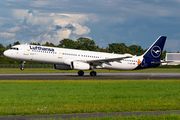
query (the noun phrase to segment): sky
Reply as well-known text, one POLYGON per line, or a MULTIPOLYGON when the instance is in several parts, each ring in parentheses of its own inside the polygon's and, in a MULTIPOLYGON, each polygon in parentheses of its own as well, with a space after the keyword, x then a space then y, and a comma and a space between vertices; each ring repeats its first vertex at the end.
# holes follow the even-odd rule
POLYGON ((18 41, 22 44, 29 43, 33 42, 43 44, 46 42, 51 42, 58 46, 60 40, 67 38, 74 40, 80 37, 86 37, 91 39, 95 41, 96 45, 104 48, 108 47, 108 44, 115 43, 124 43, 128 46, 133 45, 140 45, 143 49, 147 49, 160 35, 167 36, 167 39, 164 50, 166 50, 169 52, 175 52, 180 51, 180 0, 0 0, 0 43, 6 46, 15 42, 18 41))

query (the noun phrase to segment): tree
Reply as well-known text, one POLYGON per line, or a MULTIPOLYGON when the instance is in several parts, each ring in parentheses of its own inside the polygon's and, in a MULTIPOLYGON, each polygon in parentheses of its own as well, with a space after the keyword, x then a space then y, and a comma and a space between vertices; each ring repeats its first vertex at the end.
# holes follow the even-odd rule
POLYGON ((0 56, 3 55, 4 50, 5 52, 5 47, 1 44, 0 45, 0 56))
POLYGON ((47 42, 41 46, 47 46, 54 47, 56 46, 52 43, 47 42))
POLYGON ((62 40, 61 40, 59 45, 57 46, 64 48, 76 49, 76 44, 73 40, 69 39, 64 39, 62 40))
POLYGON ((77 44, 77 49, 85 50, 96 51, 97 51, 97 47, 94 41, 95 40, 92 40, 88 38, 85 38, 82 37, 78 38, 76 42, 77 44))
POLYGON ((12 46, 10 43, 7 47, 6 45, 6 50, 11 48, 12 46))
POLYGON ((163 60, 166 56, 167 51, 165 50, 164 50, 161 56, 161 60, 163 60))
POLYGON ((129 53, 133 55, 137 55, 138 56, 143 54, 144 52, 144 51, 141 46, 136 45, 132 45, 128 47, 129 49, 129 53))
POLYGON ((123 43, 111 43, 113 44, 109 44, 109 52, 112 53, 112 52, 121 54, 128 53, 129 50, 128 50, 127 46, 123 43))
POLYGON ((40 43, 36 43, 32 42, 34 43, 30 43, 30 45, 40 45, 40 43))
POLYGON ((97 47, 97 51, 100 52, 108 52, 108 46, 107 48, 106 46, 107 50, 103 49, 103 46, 101 49, 99 46, 95 46, 97 47))
POLYGON ((20 45, 20 42, 18 41, 16 42, 14 42, 13 46, 16 45, 20 45))

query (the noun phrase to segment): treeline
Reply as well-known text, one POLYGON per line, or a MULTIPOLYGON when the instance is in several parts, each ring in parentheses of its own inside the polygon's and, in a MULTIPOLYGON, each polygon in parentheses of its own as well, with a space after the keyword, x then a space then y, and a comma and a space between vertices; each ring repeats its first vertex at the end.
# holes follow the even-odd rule
MULTIPOLYGON (((70 39, 64 39, 60 41, 58 45, 53 45, 55 44, 47 42, 44 44, 42 44, 42 46, 48 46, 52 47, 67 48, 73 49, 86 50, 102 52, 114 53, 121 54, 130 53, 128 54, 136 55, 138 56, 143 54, 146 50, 142 49, 142 47, 137 45, 126 46, 125 43, 114 43, 108 44, 108 47, 104 48, 100 48, 100 47, 96 45, 95 41, 88 38, 81 37, 76 40, 75 41, 70 39)), ((3 57, 3 52, 8 49, 15 45, 19 45, 20 44, 18 40, 16 43, 15 41, 13 45, 10 44, 7 46, 6 47, 4 46, 0 43, 0 53, 1 57, 0 60, 0 64, 20 64, 20 61, 17 61, 9 59, 5 57, 3 57)), ((161 59, 164 59, 167 51, 164 51, 162 55, 161 59)), ((40 43, 29 43, 32 45, 41 45, 40 43)))

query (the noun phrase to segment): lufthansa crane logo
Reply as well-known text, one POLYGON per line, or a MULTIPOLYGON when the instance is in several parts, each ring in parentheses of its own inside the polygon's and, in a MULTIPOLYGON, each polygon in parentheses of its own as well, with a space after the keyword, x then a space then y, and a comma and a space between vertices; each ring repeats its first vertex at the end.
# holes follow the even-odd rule
POLYGON ((159 46, 155 46, 151 49, 151 53, 154 58, 158 58, 161 54, 161 48, 159 46))

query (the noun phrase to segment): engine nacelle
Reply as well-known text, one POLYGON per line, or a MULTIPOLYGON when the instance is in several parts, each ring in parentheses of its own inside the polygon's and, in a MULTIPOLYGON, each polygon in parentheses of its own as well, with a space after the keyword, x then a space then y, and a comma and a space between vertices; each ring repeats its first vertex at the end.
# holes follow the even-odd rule
POLYGON ((87 63, 82 62, 78 61, 73 61, 72 63, 71 61, 71 65, 72 69, 79 70, 90 70, 91 68, 91 66, 87 63))
POLYGON ((53 65, 54 69, 61 70, 72 70, 70 66, 70 65, 59 64, 55 64, 53 65))

